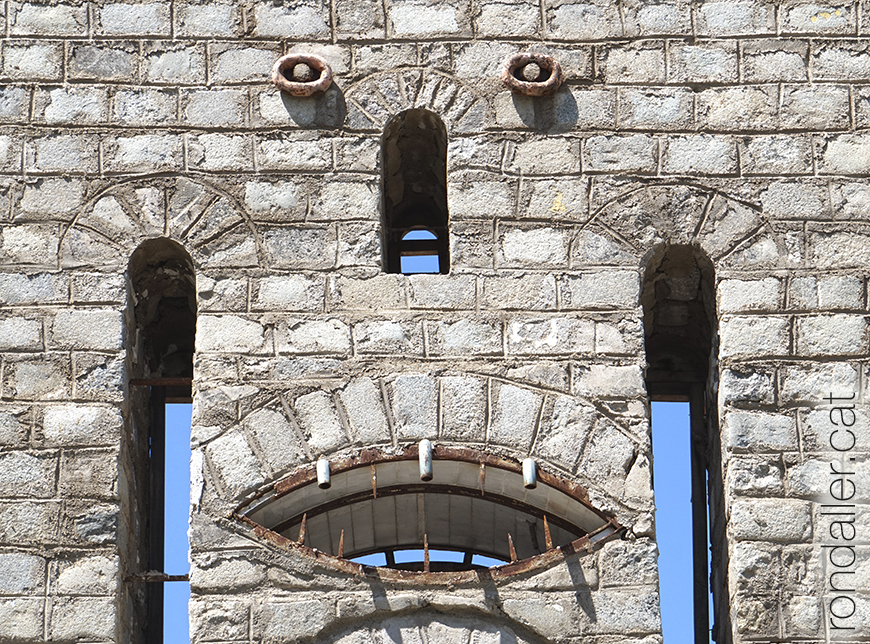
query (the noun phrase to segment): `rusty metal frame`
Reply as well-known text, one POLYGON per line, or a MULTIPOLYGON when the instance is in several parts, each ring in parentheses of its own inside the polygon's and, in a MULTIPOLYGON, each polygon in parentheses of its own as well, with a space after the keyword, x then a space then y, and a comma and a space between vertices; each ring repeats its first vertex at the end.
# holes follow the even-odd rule
MULTIPOLYGON (((577 483, 570 482, 539 466, 538 471, 538 482, 560 491, 583 505, 605 523, 601 527, 565 545, 555 546, 549 543, 545 552, 528 558, 484 569, 444 572, 417 572, 361 564, 305 546, 253 521, 244 514, 257 500, 272 493, 276 499, 317 482, 316 463, 311 464, 261 490, 238 506, 231 517, 250 528, 256 536, 284 550, 305 555, 336 571, 360 578, 370 578, 392 583, 438 585, 477 584, 488 579, 499 580, 549 567, 576 553, 589 552, 598 545, 623 535, 625 529, 612 514, 594 507, 590 501, 588 491, 577 483)), ((378 448, 367 448, 356 455, 329 460, 333 475, 364 467, 375 469, 378 464, 418 459, 418 445, 406 445, 399 453, 389 453, 378 448)), ((464 447, 434 445, 433 460, 457 461, 480 464, 483 472, 487 466, 522 474, 522 462, 464 447)), ((414 485, 399 485, 362 492, 366 499, 373 499, 378 494, 402 494, 408 487, 408 493, 435 489, 450 486, 414 485)), ((522 502, 523 511, 540 514, 546 521, 548 516, 540 509, 522 502)), ((323 505, 338 506, 347 505, 349 499, 360 495, 353 495, 323 505)), ((294 517, 281 523, 287 527, 298 517, 294 517)), ((558 517, 549 517, 550 521, 561 522, 558 517)))

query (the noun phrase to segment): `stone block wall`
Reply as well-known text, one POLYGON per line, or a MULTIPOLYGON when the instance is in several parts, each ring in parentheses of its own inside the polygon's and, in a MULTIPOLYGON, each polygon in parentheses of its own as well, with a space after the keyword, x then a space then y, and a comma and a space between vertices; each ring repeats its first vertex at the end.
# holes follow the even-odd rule
POLYGON ((0 2, 0 431, 0 641, 137 642, 142 585, 125 580, 143 567, 133 539, 144 519, 137 495, 144 429, 135 422, 143 396, 128 385, 128 259, 143 240, 166 236, 184 245, 197 266, 198 318, 194 389, 191 542, 191 631, 194 642, 496 641, 658 643, 660 630, 641 288, 648 260, 663 244, 695 245, 715 269, 718 339, 711 390, 719 393, 711 424, 720 432, 723 553, 716 571, 718 642, 816 642, 866 637, 870 624, 867 268, 870 264, 870 89, 870 26, 866 2, 830 6, 801 2, 468 2, 309 0, 291 3, 0 2), (516 459, 533 455, 544 468, 588 490, 590 504, 614 514, 629 536, 526 575, 456 587, 379 582, 345 573, 262 540, 231 515, 242 502, 322 455, 342 459, 370 446, 397 449, 423 438, 516 459), (410 108, 428 109, 443 119, 448 135, 449 275, 386 275, 382 269, 380 137, 391 116, 410 108), (561 63, 567 81, 553 97, 531 98, 510 94, 498 79, 503 59, 522 50, 551 54, 561 63), (320 54, 331 64, 336 81, 324 95, 306 99, 282 95, 266 81, 275 58, 290 51, 320 54), (854 536, 824 509, 834 503, 854 504, 854 536), (838 480, 855 494, 842 502, 831 496, 838 480))

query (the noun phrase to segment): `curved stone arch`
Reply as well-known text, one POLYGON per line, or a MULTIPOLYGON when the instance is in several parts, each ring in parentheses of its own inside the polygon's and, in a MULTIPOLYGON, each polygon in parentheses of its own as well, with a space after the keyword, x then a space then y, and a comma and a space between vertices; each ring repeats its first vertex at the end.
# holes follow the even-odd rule
POLYGON ((452 76, 442 71, 424 67, 409 67, 389 70, 371 75, 359 81, 347 89, 345 97, 348 106, 347 127, 353 130, 383 131, 390 118, 408 109, 417 108, 432 111, 441 117, 450 133, 457 132, 462 133, 482 130, 484 122, 492 122, 488 102, 471 88, 452 76))
POLYGON ((450 613, 430 609, 399 614, 384 610, 375 612, 365 620, 350 625, 344 624, 336 628, 328 628, 317 634, 316 641, 333 644, 417 644, 422 641, 431 644, 545 644, 546 640, 530 627, 504 615, 497 616, 481 611, 463 611, 455 614, 453 606, 449 606, 450 613))
POLYGON ((796 262, 783 233, 765 217, 760 206, 700 184, 681 182, 677 183, 635 185, 610 198, 594 212, 584 229, 601 230, 622 251, 637 258, 644 265, 655 247, 665 244, 698 245, 715 265, 748 269, 793 266, 796 262))
POLYGON ((125 265, 133 251, 147 238, 167 237, 180 243, 188 250, 197 266, 239 268, 261 267, 266 265, 266 255, 260 233, 244 207, 233 195, 204 181, 187 177, 161 177, 138 178, 113 184, 91 196, 79 211, 62 229, 58 252, 58 262, 60 267, 91 266, 116 267, 125 265))

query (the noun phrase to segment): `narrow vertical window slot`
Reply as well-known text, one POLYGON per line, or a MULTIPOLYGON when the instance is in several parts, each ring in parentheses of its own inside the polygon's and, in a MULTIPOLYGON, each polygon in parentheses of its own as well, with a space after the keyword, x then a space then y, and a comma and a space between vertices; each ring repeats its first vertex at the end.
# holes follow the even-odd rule
POLYGON ((449 273, 448 211, 447 206, 447 137, 445 125, 436 114, 423 109, 411 109, 394 116, 386 126, 382 141, 383 216, 382 220, 385 270, 392 273, 449 273))

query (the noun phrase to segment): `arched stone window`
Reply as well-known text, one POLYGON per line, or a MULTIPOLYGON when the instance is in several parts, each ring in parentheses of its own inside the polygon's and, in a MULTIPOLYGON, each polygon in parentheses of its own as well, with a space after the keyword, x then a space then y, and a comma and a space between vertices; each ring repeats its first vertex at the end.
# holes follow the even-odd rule
POLYGON ((447 132, 442 120, 435 113, 420 109, 409 109, 393 117, 386 126, 382 141, 383 193, 383 222, 384 258, 386 271, 393 273, 426 272, 449 273, 448 213, 446 184, 447 132), (428 256, 436 259, 422 269, 414 267, 402 258, 428 256))
POLYGON ((680 401, 689 403, 690 427, 690 464, 665 462, 667 469, 684 467, 691 470, 694 617, 695 642, 709 642, 709 586, 707 517, 709 513, 713 537, 713 570, 724 570, 725 547, 723 541, 724 530, 722 509, 717 500, 722 491, 719 469, 716 465, 719 461, 714 392, 715 362, 712 357, 716 348, 715 282, 712 263, 699 249, 688 245, 672 245, 659 248, 648 264, 642 291, 647 368, 646 377, 647 387, 651 401, 680 401))
MULTIPOLYGON (((163 642, 163 624, 164 582, 186 579, 186 575, 173 577, 164 573, 164 524, 166 441, 166 404, 190 402, 196 320, 195 280, 192 259, 177 242, 161 238, 146 241, 133 253, 128 266, 129 310, 128 370, 130 374, 131 398, 129 452, 126 466, 130 472, 131 522, 137 553, 131 556, 131 579, 143 583, 134 593, 144 610, 144 619, 140 618, 146 642, 153 643, 163 642)), ((187 540, 185 533, 169 537, 187 540)))

